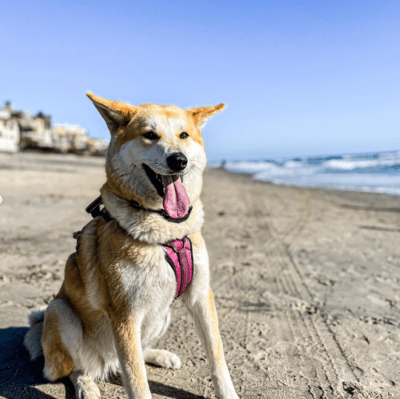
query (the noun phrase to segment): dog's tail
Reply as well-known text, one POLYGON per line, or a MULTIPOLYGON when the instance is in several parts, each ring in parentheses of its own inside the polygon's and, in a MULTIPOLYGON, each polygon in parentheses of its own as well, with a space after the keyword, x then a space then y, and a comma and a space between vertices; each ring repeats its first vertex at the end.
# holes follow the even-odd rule
POLYGON ((45 312, 47 305, 40 308, 32 311, 29 316, 29 320, 30 328, 26 334, 24 340, 24 345, 28 351, 30 355, 31 361, 35 360, 43 354, 41 340, 43 329, 44 320, 45 312))

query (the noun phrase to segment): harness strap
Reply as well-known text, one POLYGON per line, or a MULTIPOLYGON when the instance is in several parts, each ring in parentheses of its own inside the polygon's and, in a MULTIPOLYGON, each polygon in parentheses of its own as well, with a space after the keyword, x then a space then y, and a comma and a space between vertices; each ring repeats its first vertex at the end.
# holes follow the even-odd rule
MULTIPOLYGON (((192 211, 193 206, 190 206, 186 215, 180 218, 174 218, 168 215, 164 209, 156 210, 144 207, 140 205, 137 201, 133 200, 129 200, 129 205, 133 208, 151 213, 156 213, 162 216, 166 220, 170 222, 176 223, 180 223, 184 222, 189 218, 192 211)), ((103 204, 101 196, 100 196, 90 204, 88 206, 85 211, 89 213, 94 217, 101 215, 100 205, 103 204)))
POLYGON ((186 215, 180 218, 174 218, 168 215, 168 213, 163 209, 158 210, 154 210, 149 208, 145 208, 138 203, 137 201, 131 200, 130 199, 130 204, 133 208, 152 213, 157 213, 161 215, 164 219, 170 222, 177 223, 181 223, 187 220, 189 217, 192 211, 192 206, 190 206, 186 215))
POLYGON ((183 294, 193 277, 194 268, 193 267, 193 256, 191 240, 186 236, 181 240, 177 239, 163 244, 166 251, 166 259, 173 269, 175 273, 177 284, 175 299, 183 294))

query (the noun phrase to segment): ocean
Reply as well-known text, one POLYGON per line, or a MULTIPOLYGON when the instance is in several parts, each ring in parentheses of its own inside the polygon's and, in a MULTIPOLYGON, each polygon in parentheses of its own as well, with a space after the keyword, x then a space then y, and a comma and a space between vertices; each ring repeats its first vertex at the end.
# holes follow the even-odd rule
POLYGON ((241 173, 252 174, 254 179, 281 185, 330 189, 383 193, 400 196, 400 151, 395 152, 364 153, 362 154, 342 155, 274 160, 226 162, 225 167, 228 171, 241 173))

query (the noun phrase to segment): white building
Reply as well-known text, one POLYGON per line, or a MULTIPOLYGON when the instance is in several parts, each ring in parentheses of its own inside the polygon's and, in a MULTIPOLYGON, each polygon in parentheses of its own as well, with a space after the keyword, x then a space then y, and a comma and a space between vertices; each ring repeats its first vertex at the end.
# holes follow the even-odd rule
POLYGON ((6 103, 6 107, 0 110, 0 151, 9 152, 17 152, 19 148, 20 132, 18 121, 12 117, 12 107, 10 103, 6 103))
POLYGON ((85 151, 89 140, 89 136, 87 131, 81 127, 77 125, 63 124, 56 124, 53 129, 53 144, 56 149, 62 152, 71 152, 75 153, 85 151))
POLYGON ((72 153, 84 155, 105 155, 108 147, 108 141, 104 140, 90 138, 87 131, 78 125, 62 124, 56 124, 53 128, 51 125, 51 115, 45 115, 41 112, 34 116, 22 111, 17 111, 13 110, 11 103, 7 102, 4 108, 0 108, 0 151, 14 152, 25 149, 30 149, 52 151, 56 151, 64 153, 72 153))
POLYGON ((109 141, 102 139, 90 139, 87 143, 87 149, 90 155, 101 156, 105 156, 109 145, 109 141))

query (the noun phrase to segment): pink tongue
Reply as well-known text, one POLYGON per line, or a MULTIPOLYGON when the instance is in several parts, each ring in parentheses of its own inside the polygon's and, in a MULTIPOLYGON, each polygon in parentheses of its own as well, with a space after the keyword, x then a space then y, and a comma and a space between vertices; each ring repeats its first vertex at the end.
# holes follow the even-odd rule
POLYGON ((175 176, 162 176, 163 184, 165 188, 165 194, 163 204, 165 210, 170 217, 175 218, 180 218, 186 215, 188 211, 190 205, 190 201, 185 189, 182 183, 180 178, 175 176))

